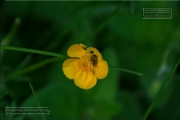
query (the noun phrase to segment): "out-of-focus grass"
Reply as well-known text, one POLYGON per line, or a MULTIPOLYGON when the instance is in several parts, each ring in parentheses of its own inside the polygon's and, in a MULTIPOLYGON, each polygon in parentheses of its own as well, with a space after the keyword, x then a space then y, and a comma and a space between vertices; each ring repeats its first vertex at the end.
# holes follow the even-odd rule
POLYGON ((144 120, 149 114, 148 119, 159 120, 169 119, 178 120, 180 115, 177 101, 180 101, 180 96, 176 95, 180 92, 179 84, 179 66, 175 72, 168 84, 165 81, 175 65, 180 56, 180 28, 179 7, 180 3, 177 1, 170 2, 170 1, 149 2, 141 1, 101 2, 54 2, 43 2, 39 1, 33 2, 3 2, 1 14, 1 26, 0 33, 1 39, 0 43, 4 45, 15 46, 12 50, 1 49, 1 95, 0 114, 2 118, 9 120, 14 119, 18 120, 23 119, 34 119, 69 120, 73 119, 84 120, 116 120, 120 119, 127 120, 137 120, 142 119, 144 115, 144 120), (65 59, 56 58, 52 58, 48 55, 59 56, 65 55, 69 46, 76 43, 82 43, 86 45, 95 47, 101 51, 105 60, 111 65, 116 67, 120 66, 127 69, 142 73, 144 76, 138 76, 133 74, 122 72, 116 69, 109 69, 109 75, 103 80, 99 80, 95 87, 86 91, 80 89, 74 85, 73 81, 67 79, 62 72, 62 64, 65 59), (51 114, 43 117, 36 115, 21 115, 11 116, 5 115, 4 110, 7 106, 12 107, 36 107, 40 106, 49 108, 51 114), (173 12, 172 19, 154 19, 148 20, 142 19, 142 8, 172 8, 173 12), (160 102, 153 102, 162 85, 166 85, 161 96, 160 102), (152 102, 154 110, 150 109, 146 114, 144 114, 152 102), (12 80, 7 80, 9 75, 12 80), (40 105, 37 105, 37 99, 40 105))
POLYGON ((147 110, 143 117, 143 120, 146 120, 148 116, 153 109, 156 105, 157 104, 159 99, 160 99, 162 92, 163 94, 163 90, 165 90, 166 86, 170 83, 168 83, 170 79, 171 79, 177 68, 180 62, 180 58, 172 71, 169 76, 166 80, 165 82, 159 91, 156 97, 152 103, 147 110))

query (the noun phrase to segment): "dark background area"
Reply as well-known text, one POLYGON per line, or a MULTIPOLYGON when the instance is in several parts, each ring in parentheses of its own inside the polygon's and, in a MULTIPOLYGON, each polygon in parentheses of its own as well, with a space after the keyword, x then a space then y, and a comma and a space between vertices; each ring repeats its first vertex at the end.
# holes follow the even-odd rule
MULTIPOLYGON (((1 3, 1 17, 0 42, 7 41, 7 45, 53 52, 66 55, 67 50, 71 45, 80 43, 84 44, 88 47, 92 46, 98 49, 110 66, 115 66, 139 72, 143 74, 142 76, 120 71, 110 67, 108 75, 104 80, 99 80, 96 86, 89 90, 83 90, 75 86, 73 82, 65 77, 62 71, 62 64, 64 59, 46 64, 38 68, 17 76, 12 76, 12 74, 25 70, 29 67, 33 66, 53 57, 43 55, 16 51, 4 50, 1 49, 1 96, 8 91, 0 100, 1 104, 0 113, 4 120, 38 120, 43 119, 38 115, 5 115, 4 110, 5 107, 36 107, 39 105, 42 107, 48 107, 51 112, 51 115, 46 115, 44 119, 55 120, 138 120, 142 119, 143 115, 154 99, 180 57, 180 2, 176 1, 124 1, 126 2, 118 1, 103 1, 70 2, 56 1, 51 2, 33 1, 19 1, 15 2, 9 1, 1 3), (142 19, 142 8, 172 8, 172 19, 142 19), (32 92, 29 83, 30 81, 36 95, 35 97, 32 92), (12 79, 7 79, 9 75, 12 79)), ((160 98, 158 103, 155 108, 149 116, 148 120, 180 120, 180 86, 180 68, 178 67, 160 98)))

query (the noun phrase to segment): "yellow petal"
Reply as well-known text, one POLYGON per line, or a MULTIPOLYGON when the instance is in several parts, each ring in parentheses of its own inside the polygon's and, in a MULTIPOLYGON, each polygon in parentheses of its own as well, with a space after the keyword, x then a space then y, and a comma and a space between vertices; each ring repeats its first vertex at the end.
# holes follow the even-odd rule
POLYGON ((99 60, 96 66, 94 66, 94 71, 97 78, 98 79, 102 79, 106 77, 108 73, 108 65, 106 61, 102 60, 100 62, 99 60))
POLYGON ((88 53, 93 52, 93 55, 94 53, 97 57, 97 59, 98 61, 103 60, 101 53, 96 49, 96 48, 91 47, 87 48, 87 51, 88 53))
POLYGON ((76 75, 76 76, 74 80, 75 85, 83 89, 89 89, 96 85, 97 80, 94 74, 92 73, 94 72, 86 72, 79 70, 76 75))
POLYGON ((74 79, 74 77, 76 73, 78 70, 77 64, 79 60, 79 59, 74 58, 70 58, 66 60, 65 60, 62 67, 63 71, 67 78, 72 79, 74 79))
POLYGON ((71 57, 77 57, 81 58, 86 52, 85 47, 86 49, 86 46, 82 44, 75 44, 71 46, 70 47, 67 52, 68 56, 71 57))

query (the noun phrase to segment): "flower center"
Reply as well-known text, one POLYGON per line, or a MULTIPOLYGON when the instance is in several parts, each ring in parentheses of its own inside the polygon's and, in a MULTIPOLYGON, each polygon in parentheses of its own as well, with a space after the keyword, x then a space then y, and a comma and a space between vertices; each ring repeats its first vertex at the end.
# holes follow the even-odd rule
POLYGON ((93 67, 89 59, 85 58, 87 59, 80 59, 78 65, 79 69, 81 69, 83 71, 88 72, 92 71, 93 67))

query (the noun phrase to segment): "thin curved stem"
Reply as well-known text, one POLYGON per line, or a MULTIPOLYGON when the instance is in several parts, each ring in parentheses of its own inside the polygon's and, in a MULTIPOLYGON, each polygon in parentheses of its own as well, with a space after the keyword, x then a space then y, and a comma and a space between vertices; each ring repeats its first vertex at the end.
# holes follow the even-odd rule
POLYGON ((45 60, 30 66, 26 68, 22 69, 18 71, 16 71, 9 75, 6 79, 12 79, 17 77, 28 73, 38 69, 52 62, 54 62, 58 60, 60 60, 60 58, 52 58, 45 60))
POLYGON ((142 76, 144 75, 141 73, 130 70, 118 67, 112 66, 110 64, 110 68, 113 69, 125 72, 137 75, 142 76))
POLYGON ((22 48, 18 47, 6 46, 2 45, 1 48, 3 49, 17 51, 25 52, 39 54, 52 56, 61 58, 65 59, 66 57, 66 56, 61 54, 50 52, 38 50, 32 49, 22 48))
POLYGON ((1 100, 8 92, 7 90, 0 98, 1 100))

